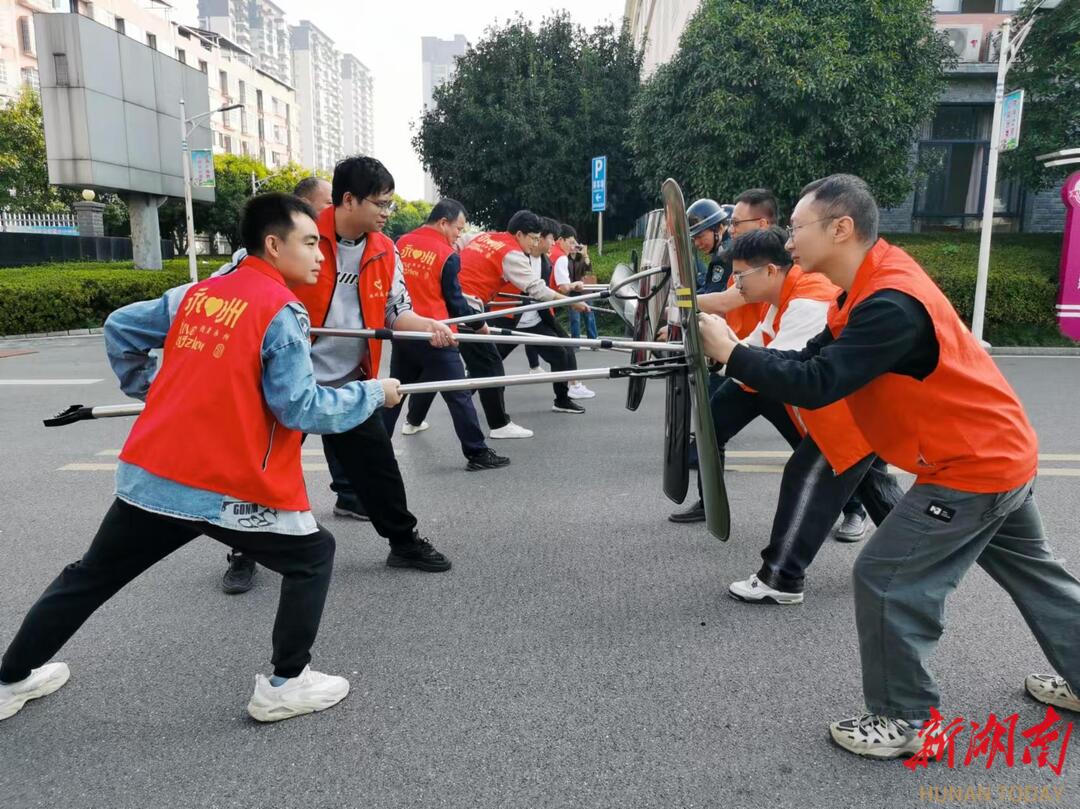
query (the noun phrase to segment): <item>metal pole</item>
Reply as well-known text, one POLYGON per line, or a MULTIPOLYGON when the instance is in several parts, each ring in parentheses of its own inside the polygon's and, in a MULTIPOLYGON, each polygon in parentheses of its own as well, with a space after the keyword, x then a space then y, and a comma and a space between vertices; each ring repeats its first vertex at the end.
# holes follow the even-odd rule
POLYGON ((256 182, 256 177, 255 172, 252 171, 250 175, 251 180, 252 196, 256 195, 258 190, 256 182))
MULTIPOLYGON (((656 342, 619 340, 603 338, 565 338, 516 333, 509 330, 498 330, 494 333, 486 334, 458 333, 454 339, 460 343, 531 345, 612 349, 634 349, 658 352, 680 353, 684 352, 684 344, 675 342, 656 342)), ((389 329, 365 329, 313 328, 309 332, 314 336, 347 337, 366 339, 417 341, 429 341, 432 336, 430 332, 412 331, 397 331, 389 329)))
POLYGON ((599 211, 598 234, 598 256, 602 257, 603 253, 603 211, 599 211))
POLYGON ((191 189, 191 174, 189 153, 185 101, 181 96, 180 103, 180 121, 183 177, 189 265, 189 273, 192 282, 198 282, 195 247, 195 232, 193 220, 193 209, 191 189))
POLYGON ((399 392, 403 395, 486 389, 490 388, 556 382, 569 382, 577 380, 595 380, 612 378, 616 368, 599 368, 535 374, 523 374, 498 377, 471 377, 461 380, 438 381, 400 385, 399 392))
POLYGON ((1011 21, 1007 18, 1003 23, 996 86, 983 209, 982 226, 972 321, 972 332, 976 339, 983 340, 987 287, 996 192, 996 185, 1005 83, 1011 46, 1010 36, 1011 21))

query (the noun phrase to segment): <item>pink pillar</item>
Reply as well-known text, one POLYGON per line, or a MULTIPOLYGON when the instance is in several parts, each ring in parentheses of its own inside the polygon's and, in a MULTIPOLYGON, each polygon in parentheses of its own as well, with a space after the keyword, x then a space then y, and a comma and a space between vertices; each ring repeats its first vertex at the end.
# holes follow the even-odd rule
POLYGON ((1080 340, 1080 170, 1068 177, 1062 189, 1062 198, 1066 207, 1066 220, 1060 269, 1060 285, 1057 306, 1057 313, 1060 332, 1074 340, 1080 340))

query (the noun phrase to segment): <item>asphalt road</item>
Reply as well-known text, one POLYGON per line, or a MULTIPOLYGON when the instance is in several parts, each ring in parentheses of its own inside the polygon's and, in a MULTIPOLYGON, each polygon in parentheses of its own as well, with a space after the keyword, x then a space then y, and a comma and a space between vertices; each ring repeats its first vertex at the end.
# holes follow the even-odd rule
MULTIPOLYGON (((455 561, 454 571, 440 576, 385 568, 385 544, 368 525, 335 518, 317 442, 308 441, 308 480, 315 513, 339 538, 335 574, 315 655, 316 668, 349 676, 354 688, 346 701, 329 712, 263 727, 250 720, 244 710, 257 671, 268 672, 269 634, 277 597, 276 576, 262 570, 254 591, 235 598, 219 592, 226 548, 202 538, 161 563, 103 607, 61 653, 73 672, 68 686, 0 724, 0 806, 77 808, 294 807, 909 807, 931 805, 950 788, 983 787, 984 805, 1080 806, 1076 733, 1061 776, 1022 762, 1019 733, 1015 765, 910 771, 900 763, 860 760, 829 743, 826 723, 862 710, 849 569, 859 548, 828 541, 809 573, 806 603, 799 607, 754 607, 728 599, 726 585, 755 571, 771 522, 783 457, 739 455, 784 450, 768 424, 755 424, 730 445, 733 538, 726 544, 664 520, 673 507, 660 492, 663 389, 651 387, 639 412, 623 410, 624 382, 601 382, 585 416, 554 415, 547 386, 509 390, 514 420, 537 431, 535 440, 492 442, 514 460, 507 470, 467 474, 442 402, 436 402, 425 434, 395 438, 413 509, 425 534, 455 561)), ((0 343, 0 351, 33 351, 0 359, 0 642, 10 639, 28 606, 61 567, 81 555, 111 501, 113 463, 131 422, 99 421, 46 431, 40 421, 70 403, 121 403, 98 337, 0 343), (28 380, 101 379, 90 384, 23 384, 28 380)), ((1049 666, 1011 601, 980 570, 972 570, 948 604, 947 631, 931 664, 942 685, 945 717, 979 721, 1018 713, 1021 729, 1037 723, 1045 712, 1022 693, 1023 677, 1049 666)), ((998 358, 1030 411, 1045 455, 1037 496, 1057 552, 1078 571, 1077 516, 1080 501, 1079 358, 998 358)), ((608 355, 581 353, 582 364, 608 363, 608 355)), ((525 370, 520 349, 509 362, 511 370, 525 370)))

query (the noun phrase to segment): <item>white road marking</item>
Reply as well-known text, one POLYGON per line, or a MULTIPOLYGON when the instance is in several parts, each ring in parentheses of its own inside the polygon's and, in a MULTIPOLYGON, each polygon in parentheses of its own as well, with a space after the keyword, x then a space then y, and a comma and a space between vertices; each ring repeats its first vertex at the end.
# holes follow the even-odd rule
POLYGON ((51 386, 74 385, 90 385, 100 383, 104 379, 79 379, 0 379, 0 386, 51 386))

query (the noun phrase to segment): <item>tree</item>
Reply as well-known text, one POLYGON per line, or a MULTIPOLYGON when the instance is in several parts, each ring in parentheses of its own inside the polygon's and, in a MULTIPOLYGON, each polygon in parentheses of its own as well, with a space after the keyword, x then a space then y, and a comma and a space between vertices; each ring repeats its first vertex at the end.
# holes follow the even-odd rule
MULTIPOLYGON (((259 180, 268 180, 260 187, 259 192, 277 191, 291 193, 297 183, 312 172, 294 163, 272 172, 254 157, 228 154, 218 154, 214 156, 215 178, 215 201, 211 204, 204 206, 202 212, 197 207, 194 218, 197 232, 218 233, 229 242, 232 251, 241 246, 240 223, 243 206, 252 194, 252 173, 259 180)), ((181 205, 181 228, 185 227, 181 205)))
POLYGON ((384 233, 395 241, 402 235, 420 227, 426 220, 433 206, 424 200, 407 201, 397 195, 393 195, 396 206, 395 212, 390 216, 384 229, 384 233))
POLYGON ((486 31, 484 37, 457 60, 456 76, 435 91, 433 105, 423 116, 412 144, 442 193, 463 203, 474 221, 501 228, 515 211, 524 207, 574 225, 584 237, 596 222, 590 207, 590 158, 601 154, 608 157, 608 209, 605 215, 613 233, 629 226, 644 210, 645 201, 632 171, 630 153, 625 145, 631 106, 639 90, 641 59, 626 28, 617 34, 611 26, 600 26, 590 32, 573 22, 565 10, 543 20, 537 31, 521 16, 486 31))
POLYGON ((0 194, 0 207, 16 212, 51 213, 67 212, 77 196, 74 191, 49 185, 42 111, 39 95, 27 85, 10 104, 0 109, 0 194))
MULTIPOLYGON (((1040 14, 1008 75, 1009 90, 1024 89, 1025 97, 1018 149, 1003 154, 1003 174, 1021 180, 1025 187, 1032 191, 1050 188, 1061 182, 1077 166, 1048 169, 1034 159, 1037 155, 1080 146, 1080 0, 1065 0, 1055 10, 1040 14)), ((1013 27, 1014 31, 1029 17, 1036 2, 1029 0, 1013 27)))
POLYGON ((804 183, 834 172, 856 173, 868 181, 883 206, 900 202, 911 191, 911 155, 918 127, 932 115, 944 80, 944 69, 955 57, 935 28, 930 0, 704 0, 684 31, 676 58, 658 69, 639 95, 634 111, 631 142, 640 174, 651 191, 668 175, 680 181, 688 197, 709 196, 727 202, 747 187, 770 187, 789 211, 804 183))

